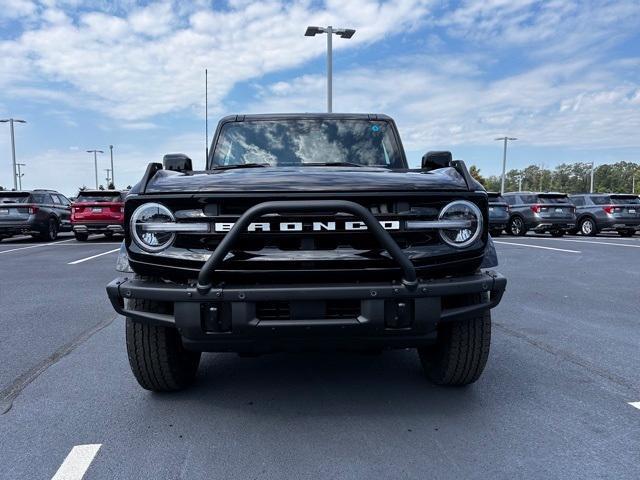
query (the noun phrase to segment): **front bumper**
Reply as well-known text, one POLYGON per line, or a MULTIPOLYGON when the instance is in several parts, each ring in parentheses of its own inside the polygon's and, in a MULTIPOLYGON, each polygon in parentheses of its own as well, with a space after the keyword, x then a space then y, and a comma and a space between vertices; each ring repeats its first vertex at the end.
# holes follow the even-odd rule
POLYGON ((119 314, 143 323, 177 328, 187 348, 203 351, 258 351, 312 346, 319 347, 350 347, 367 346, 404 348, 433 343, 438 322, 471 318, 498 305, 506 287, 506 278, 492 270, 468 276, 417 282, 417 287, 397 283, 312 285, 236 286, 211 289, 204 293, 194 286, 190 286, 125 278, 116 279, 106 287, 112 305, 119 314), (124 300, 146 299, 165 303, 167 313, 144 312, 128 308, 124 300), (328 306, 349 300, 357 306, 350 316, 327 316, 328 306), (263 318, 263 304, 287 305, 288 316, 263 318), (464 298, 465 302, 455 301, 464 298))
POLYGON ((100 223, 90 223, 80 224, 74 223, 72 228, 75 233, 87 233, 85 234, 98 233, 112 232, 115 234, 124 234, 124 229, 122 224, 100 223))

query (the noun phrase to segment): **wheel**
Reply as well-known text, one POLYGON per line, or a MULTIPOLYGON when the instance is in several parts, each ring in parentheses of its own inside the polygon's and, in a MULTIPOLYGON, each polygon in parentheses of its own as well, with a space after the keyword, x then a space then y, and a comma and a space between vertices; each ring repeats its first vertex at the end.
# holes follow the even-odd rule
POLYGON ((518 216, 514 216, 509 220, 508 229, 510 234, 516 236, 522 236, 526 234, 527 230, 524 224, 524 220, 518 216))
POLYGON ((618 234, 623 237, 631 237, 634 235, 635 231, 631 229, 632 230, 628 229, 624 230, 618 230, 618 234))
POLYGON ((75 239, 82 242, 87 241, 89 235, 86 233, 74 232, 75 239))
MULTIPOLYGON (((148 325, 126 318, 126 343, 128 356, 131 369, 139 384, 145 389, 158 392, 178 391, 187 387, 194 381, 200 361, 201 353, 187 350, 183 347, 179 333, 175 328, 148 325)), ((163 305, 153 301, 136 299, 130 301, 129 307, 135 310, 159 313, 167 312, 163 305)))
POLYGON ((579 232, 586 236, 595 236, 597 232, 597 228, 593 219, 589 217, 586 217, 579 221, 579 232))
POLYGON ((53 218, 50 218, 47 227, 47 229, 44 233, 42 238, 47 241, 52 241, 56 239, 58 235, 59 227, 57 220, 53 218))
POLYGON ((492 230, 490 233, 492 237, 497 237, 501 236, 502 232, 502 230, 492 230))
POLYGON ((554 237, 562 237, 564 234, 564 232, 560 230, 552 230, 554 231, 550 231, 551 236, 554 237))
POLYGON ((104 232, 104 234, 107 239, 111 239, 112 238, 114 234, 113 231, 108 231, 104 232))
POLYGON ((462 386, 470 384, 478 380, 484 369, 489 355, 491 334, 491 315, 489 309, 479 316, 473 319, 443 323, 439 326, 436 345, 418 349, 419 357, 426 375, 434 383, 440 385, 462 386))

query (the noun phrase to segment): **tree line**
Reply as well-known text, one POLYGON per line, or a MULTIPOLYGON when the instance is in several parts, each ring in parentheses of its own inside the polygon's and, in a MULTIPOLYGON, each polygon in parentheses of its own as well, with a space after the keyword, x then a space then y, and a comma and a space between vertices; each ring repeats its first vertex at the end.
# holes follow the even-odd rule
MULTIPOLYGON (((584 193, 590 191, 591 173, 591 163, 578 162, 570 164, 564 163, 557 166, 552 170, 536 165, 530 165, 523 169, 513 169, 506 172, 505 179, 505 191, 556 191, 568 193, 584 193)), ((640 164, 624 161, 596 166, 594 173, 594 192, 601 193, 638 193, 640 189, 640 164)), ((472 165, 469 172, 489 191, 500 191, 501 175, 483 176, 476 166, 472 165)))

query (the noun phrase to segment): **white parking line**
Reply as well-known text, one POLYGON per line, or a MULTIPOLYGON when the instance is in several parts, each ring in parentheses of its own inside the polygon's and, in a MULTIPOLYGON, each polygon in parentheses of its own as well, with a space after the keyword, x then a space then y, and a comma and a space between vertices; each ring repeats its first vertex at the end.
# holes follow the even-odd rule
POLYGON ((86 445, 82 445, 74 446, 52 478, 52 480, 81 480, 85 474, 99 450, 102 444, 88 444, 86 445))
POLYGON ((541 249, 571 253, 583 253, 580 251, 566 249, 562 249, 550 247, 546 247, 542 246, 526 244, 510 242, 492 240, 497 244, 502 244, 518 246, 533 248, 541 249))
POLYGON ((50 246, 66 242, 69 242, 76 239, 66 239, 68 240, 63 240, 58 242, 46 243, 39 244, 16 248, 5 250, 0 251, 0 255, 1 254, 17 251, 34 248, 50 246))
POLYGON ((628 402, 628 404, 640 410, 640 402, 628 402))
POLYGON ((608 245, 624 247, 635 248, 640 248, 640 245, 634 245, 618 243, 611 242, 593 241, 586 240, 566 239, 553 238, 535 237, 530 238, 539 238, 543 240, 548 240, 566 242, 585 243, 603 245, 608 245))
POLYGON ((105 255, 116 252, 120 250, 120 248, 115 248, 117 249, 109 250, 109 251, 98 254, 84 258, 74 261, 68 263, 68 265, 74 265, 105 255))

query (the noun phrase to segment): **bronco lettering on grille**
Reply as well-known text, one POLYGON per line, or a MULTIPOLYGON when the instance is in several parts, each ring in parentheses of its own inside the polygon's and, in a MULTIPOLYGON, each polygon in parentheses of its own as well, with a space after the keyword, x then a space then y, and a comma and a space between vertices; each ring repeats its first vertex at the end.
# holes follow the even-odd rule
MULTIPOLYGON (((249 224, 247 231, 252 232, 279 232, 326 231, 356 231, 367 230, 367 226, 362 221, 343 221, 339 222, 333 221, 327 221, 325 222, 317 221, 311 222, 256 222, 249 224)), ((220 233, 229 232, 235 224, 230 222, 214 222, 214 231, 220 233)), ((400 222, 396 220, 378 221, 385 230, 400 230, 400 222)))

